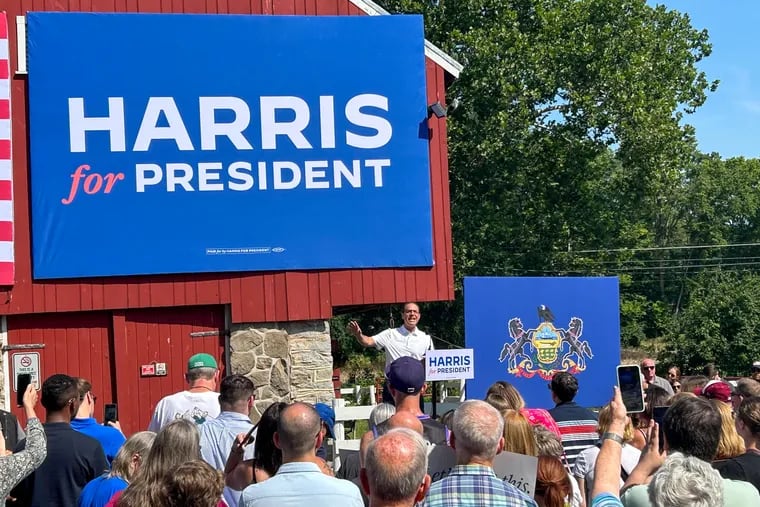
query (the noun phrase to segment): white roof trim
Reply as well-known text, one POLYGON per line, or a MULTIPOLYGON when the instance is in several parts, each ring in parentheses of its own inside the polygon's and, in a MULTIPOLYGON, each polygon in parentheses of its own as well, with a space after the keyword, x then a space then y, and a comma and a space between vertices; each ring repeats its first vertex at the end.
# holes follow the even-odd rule
MULTIPOLYGON (((436 63, 453 76, 458 77, 463 68, 462 64, 458 62, 438 47, 429 41, 425 39, 425 55, 436 63)), ((390 13, 374 2, 370 0, 348 0, 353 4, 364 12, 369 15, 389 15, 390 13)))
MULTIPOLYGON (((463 69, 463 65, 457 61, 434 44, 425 39, 425 55, 454 77, 458 77, 463 69)), ((26 24, 25 16, 17 16, 17 34, 18 68, 15 74, 27 74, 26 61, 26 24)), ((353 4, 368 15, 389 15, 390 13, 377 4, 370 0, 348 0, 353 4)))

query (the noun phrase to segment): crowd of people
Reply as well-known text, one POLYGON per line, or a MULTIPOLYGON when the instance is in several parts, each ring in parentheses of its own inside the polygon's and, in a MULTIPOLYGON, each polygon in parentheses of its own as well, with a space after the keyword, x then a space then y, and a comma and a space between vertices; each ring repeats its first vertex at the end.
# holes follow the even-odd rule
MULTIPOLYGON (((580 406, 574 401, 581 386, 573 374, 558 371, 549 383, 553 409, 528 408, 519 391, 506 380, 491 385, 483 400, 468 400, 439 420, 423 413, 420 401, 426 390, 424 366, 418 358, 402 353, 388 362, 386 369, 388 401, 375 407, 356 454, 346 456, 336 474, 325 442, 334 435, 335 415, 327 404, 271 403, 255 425, 250 419, 256 386, 244 375, 221 377, 215 358, 205 353, 190 357, 186 374, 187 389, 159 401, 147 429, 125 438, 117 421, 103 425, 94 420, 95 388, 88 380, 57 373, 43 381, 39 394, 32 385, 24 394, 25 432, 4 415, 1 420, 4 432, 0 457, 0 489, 10 505, 103 507, 188 506, 403 506, 656 507, 760 506, 760 363, 753 364, 750 376, 728 383, 711 364, 699 375, 685 376, 675 367, 668 369, 668 379, 657 376, 655 361, 646 358, 640 365, 646 400, 644 412, 629 415, 616 386, 608 404, 598 410, 580 406), (535 484, 531 495, 494 473, 494 459, 504 451, 537 457, 535 484), (437 448, 455 455, 455 462, 444 474, 429 472, 437 448), (47 414, 43 425, 36 414, 38 397, 47 414)), ((384 338, 408 343, 413 329, 384 338)), ((419 320, 416 304, 407 315, 411 323, 419 320)), ((352 326, 358 338, 370 344, 357 326, 352 326)))

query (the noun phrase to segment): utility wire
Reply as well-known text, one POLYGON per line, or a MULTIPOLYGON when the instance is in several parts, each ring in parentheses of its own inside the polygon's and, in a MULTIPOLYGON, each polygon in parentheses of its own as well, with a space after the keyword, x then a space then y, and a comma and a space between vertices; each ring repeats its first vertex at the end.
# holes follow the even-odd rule
POLYGON ((640 264, 674 263, 681 262, 712 262, 710 261, 720 262, 726 260, 741 260, 760 259, 760 256, 739 256, 735 257, 719 257, 697 258, 679 258, 657 259, 630 259, 598 261, 589 261, 595 264, 609 265, 640 264))
POLYGON ((648 247, 628 248, 628 247, 612 249, 599 249, 579 250, 564 252, 570 254, 593 253, 627 252, 646 251, 677 250, 703 249, 718 248, 730 248, 754 246, 760 246, 760 243, 733 243, 735 244, 715 245, 690 245, 674 246, 652 247, 648 247))

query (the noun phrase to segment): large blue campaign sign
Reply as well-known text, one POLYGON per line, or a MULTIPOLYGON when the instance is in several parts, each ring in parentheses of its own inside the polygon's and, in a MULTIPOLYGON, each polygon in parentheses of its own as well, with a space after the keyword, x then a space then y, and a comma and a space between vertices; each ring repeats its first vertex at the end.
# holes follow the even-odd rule
POLYGON ((349 16, 345 17, 28 13, 32 222, 34 276, 39 279, 115 275, 334 268, 432 266, 433 258, 423 23, 420 16, 349 16))
POLYGON ((575 401, 584 406, 602 406, 610 400, 616 380, 616 367, 620 361, 619 293, 617 278, 606 277, 584 278, 545 277, 541 278, 508 277, 504 278, 473 277, 464 279, 466 346, 474 349, 475 378, 467 382, 467 397, 482 399, 490 385, 498 380, 506 380, 515 386, 525 398, 529 408, 550 408, 554 406, 548 385, 555 372, 566 371, 575 375, 579 383, 579 391, 575 401))

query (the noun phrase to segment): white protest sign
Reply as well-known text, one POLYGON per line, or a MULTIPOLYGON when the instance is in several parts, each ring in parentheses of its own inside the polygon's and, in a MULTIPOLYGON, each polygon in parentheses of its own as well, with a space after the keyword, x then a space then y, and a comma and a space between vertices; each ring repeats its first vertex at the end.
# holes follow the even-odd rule
POLYGON ((17 378, 19 374, 31 374, 31 381, 38 389, 40 384, 39 380, 40 374, 40 356, 38 352, 23 352, 12 354, 13 370, 15 375, 13 380, 14 392, 18 391, 17 378))
POLYGON ((505 481, 511 484, 521 491, 533 498, 534 493, 537 471, 537 466, 538 458, 530 456, 508 452, 503 452, 494 458, 493 467, 495 475, 505 481))
POLYGON ((428 444, 428 473, 431 477, 431 482, 436 482, 446 477, 456 465, 456 455, 454 449, 446 445, 428 444))
POLYGON ((425 358, 426 370, 426 381, 458 380, 463 379, 474 379, 474 370, 473 349, 447 349, 445 350, 433 350, 427 351, 425 358))

